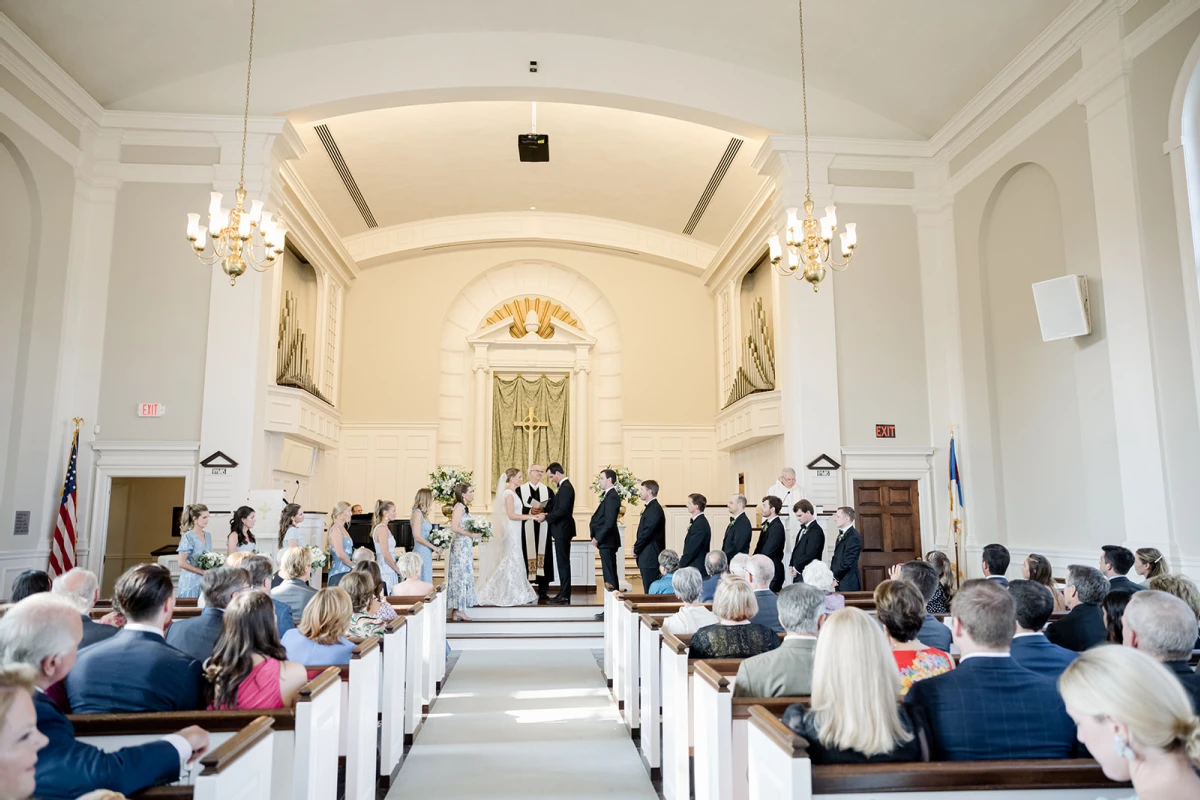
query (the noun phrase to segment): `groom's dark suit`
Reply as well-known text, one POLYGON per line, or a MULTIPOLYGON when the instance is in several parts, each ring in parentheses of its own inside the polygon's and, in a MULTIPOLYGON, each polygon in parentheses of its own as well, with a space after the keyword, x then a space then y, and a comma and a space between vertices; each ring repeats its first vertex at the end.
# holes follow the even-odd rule
POLYGON ((648 591, 650 585, 661 576, 658 560, 659 555, 666 547, 665 514, 657 499, 653 498, 646 505, 641 515, 634 547, 634 553, 643 582, 643 592, 648 591))
MULTIPOLYGON (((575 497, 573 486, 567 478, 560 480, 557 492, 553 495, 546 509, 550 538, 553 544, 560 585, 559 596, 568 599, 571 595, 571 576, 570 559, 571 541, 575 538, 576 529, 573 513, 575 497)), ((547 559, 545 573, 539 581, 539 592, 546 593, 549 583, 550 566, 547 559)))
POLYGON ((617 553, 621 545, 617 522, 621 502, 615 490, 610 488, 603 496, 590 521, 591 538, 596 542, 600 557, 604 583, 619 589, 620 585, 618 574, 617 553))

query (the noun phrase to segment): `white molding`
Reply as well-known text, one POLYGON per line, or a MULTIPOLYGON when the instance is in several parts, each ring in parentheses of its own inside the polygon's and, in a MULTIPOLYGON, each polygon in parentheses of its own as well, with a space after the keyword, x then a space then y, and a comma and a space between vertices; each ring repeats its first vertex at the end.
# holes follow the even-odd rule
POLYGON ((1160 39, 1200 9, 1200 0, 1171 0, 1124 39, 1123 46, 1125 57, 1131 60, 1147 50, 1160 39))
POLYGON ((718 450, 729 452, 739 450, 762 441, 784 435, 785 430, 781 390, 777 390, 752 394, 719 411, 716 416, 716 446, 718 450))
POLYGON ((757 260, 757 256, 766 250, 768 237, 777 221, 774 215, 776 191, 772 181, 768 180, 747 207, 733 232, 723 243, 702 278, 705 284, 714 295, 730 281, 744 274, 757 260))
POLYGON ((314 266, 326 272, 344 290, 360 275, 359 265, 332 223, 299 174, 294 163, 287 161, 282 164, 279 171, 282 181, 294 196, 294 200, 285 192, 283 197, 284 215, 289 228, 289 236, 293 236, 304 245, 305 254, 314 266))
POLYGON ((324 450, 333 450, 338 447, 341 415, 336 408, 301 389, 283 386, 269 385, 266 391, 266 407, 264 417, 264 431, 285 434, 324 450))
POLYGON ((215 180, 215 171, 212 165, 182 165, 160 164, 120 163, 118 167, 118 176, 122 182, 131 183, 197 184, 211 186, 215 180))
POLYGON ((670 424, 662 425, 640 424, 622 424, 623 430, 635 432, 644 431, 699 432, 715 433, 715 425, 674 425, 670 424))
POLYGON ((837 203, 849 204, 872 205, 915 206, 922 201, 922 193, 914 189, 898 188, 846 186, 836 185, 833 188, 833 200, 837 203))
POLYGON ((438 425, 437 420, 426 422, 343 422, 341 428, 344 433, 367 430, 375 431, 380 430, 391 431, 436 429, 438 425))
POLYGON ((0 12, 0 63, 11 71, 57 113, 79 130, 91 124, 98 124, 104 111, 103 107, 34 42, 4 13, 0 12))
POLYGON ((0 113, 9 118, 63 160, 75 167, 79 167, 84 162, 84 155, 82 151, 10 93, 0 87, 0 113))
POLYGON ((936 516, 933 512, 933 447, 913 446, 881 446, 845 446, 841 447, 842 467, 839 471, 842 484, 842 496, 848 505, 852 505, 854 496, 853 485, 855 480, 913 480, 917 482, 921 545, 922 552, 935 549, 939 542, 940 533, 937 529, 936 516))

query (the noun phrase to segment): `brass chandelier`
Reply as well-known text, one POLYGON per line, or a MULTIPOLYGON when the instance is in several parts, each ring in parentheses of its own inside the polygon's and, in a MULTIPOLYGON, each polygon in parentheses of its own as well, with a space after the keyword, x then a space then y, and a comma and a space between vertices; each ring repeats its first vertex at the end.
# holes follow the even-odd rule
POLYGON ((799 210, 794 207, 788 209, 786 231, 787 263, 783 264, 783 250, 778 235, 772 235, 768 241, 771 262, 783 276, 793 275, 798 279, 808 281, 816 292, 827 273, 827 267, 836 271, 845 271, 853 257, 857 240, 856 223, 846 223, 844 232, 840 234, 842 261, 832 255, 831 242, 837 230, 836 206, 826 206, 824 217, 818 221, 813 216, 815 205, 811 195, 810 155, 804 39, 803 2, 799 1, 800 36, 806 181, 805 219, 799 220, 799 210))
POLYGON ((271 212, 263 211, 263 201, 254 200, 249 209, 245 209, 246 192, 244 182, 256 0, 251 1, 250 33, 239 184, 235 194, 236 205, 229 210, 221 207, 222 192, 211 192, 207 227, 199 225, 200 214, 188 214, 186 236, 199 260, 209 267, 220 262, 222 271, 229 276, 231 285, 235 285, 236 279, 246 272, 248 266, 258 272, 266 272, 283 252, 287 230, 281 219, 273 218, 271 212), (212 250, 206 247, 211 236, 212 250))

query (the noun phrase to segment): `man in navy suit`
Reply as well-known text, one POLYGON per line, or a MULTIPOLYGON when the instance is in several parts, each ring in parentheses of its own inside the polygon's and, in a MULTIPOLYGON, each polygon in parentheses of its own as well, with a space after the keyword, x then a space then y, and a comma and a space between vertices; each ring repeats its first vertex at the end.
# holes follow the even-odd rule
POLYGON ((1069 565, 1064 597, 1069 613, 1046 628, 1046 637, 1050 642, 1079 653, 1107 640, 1107 630, 1100 605, 1110 589, 1108 581, 1096 568, 1080 565, 1069 565))
POLYGON ((620 536, 617 525, 621 501, 614 488, 617 473, 609 468, 602 471, 599 481, 602 497, 590 521, 590 530, 592 541, 599 552, 604 583, 615 590, 620 588, 621 583, 618 570, 617 553, 621 546, 620 536))
POLYGON ((250 587, 250 575, 245 569, 238 567, 222 567, 207 571, 201 578, 201 591, 206 604, 199 617, 174 621, 167 631, 165 639, 167 644, 179 650, 202 664, 211 656, 222 631, 225 610, 232 598, 250 587))
POLYGON ((799 526, 788 572, 794 582, 802 582, 803 569, 810 563, 822 559, 825 545, 824 532, 815 518, 815 509, 811 502, 806 499, 801 499, 792 508, 799 526))
POLYGON ((95 574, 78 566, 53 579, 52 592, 73 606, 80 612, 83 632, 80 649, 111 637, 119 631, 117 627, 94 622, 90 617, 90 613, 99 597, 98 581, 95 574))
POLYGON ((958 669, 913 683, 903 702, 924 709, 932 730, 932 753, 934 760, 964 761, 1063 758, 1072 756, 1077 731, 1057 690, 1055 681, 1023 668, 1010 657, 1010 647, 1016 626, 1015 604, 1005 589, 988 580, 968 580, 952 600, 952 634, 962 654, 958 669))
MULTIPOLYGON (((270 558, 264 555, 255 555, 242 562, 242 568, 248 572, 251 588, 260 588, 269 595, 274 574, 274 566, 270 558)), ((281 638, 286 631, 296 627, 290 607, 272 597, 278 631, 281 638)))
POLYGON ((982 571, 986 579, 996 582, 1003 586, 1007 587, 1008 583, 1006 572, 1011 562, 1010 554, 1007 548, 1000 544, 993 543, 985 546, 982 552, 982 571))
POLYGON ((749 553, 750 544, 752 536, 752 525, 745 512, 747 500, 743 494, 734 494, 727 505, 731 518, 723 538, 722 549, 729 563, 739 553, 749 553))
POLYGON ((771 592, 778 593, 782 587, 784 576, 783 556, 786 545, 786 531, 780 515, 782 508, 782 501, 776 496, 765 496, 761 505, 763 517, 762 530, 754 554, 765 556, 771 560, 774 566, 774 576, 770 585, 771 592))
POLYGON ((10 609, 0 621, 0 663, 26 665, 36 672, 36 692, 34 698, 38 729, 49 741, 38 755, 35 774, 36 785, 34 796, 43 800, 72 800, 101 787, 129 795, 151 786, 177 780, 184 765, 205 754, 209 743, 208 733, 197 726, 191 726, 158 741, 108 752, 76 740, 72 724, 44 691, 70 675, 83 630, 78 611, 60 597, 43 594, 28 599, 10 609))
POLYGON ((1099 569, 1109 581, 1110 590, 1121 590, 1137 592, 1147 588, 1130 580, 1127 575, 1134 565, 1135 557, 1130 550, 1121 546, 1107 545, 1102 548, 1102 553, 1099 563, 1099 569))
MULTIPOLYGON (((926 605, 934 595, 939 584, 937 571, 932 565, 924 561, 912 560, 901 565, 898 573, 894 568, 888 575, 893 579, 898 578, 912 583, 921 594, 926 605)), ((931 614, 927 610, 917 637, 920 642, 949 653, 952 642, 950 628, 931 614)))
POLYGON ((81 653, 65 684, 73 713, 122 713, 196 710, 204 707, 200 663, 164 642, 164 628, 171 619, 175 603, 174 590, 169 571, 158 564, 143 564, 130 569, 118 579, 114 593, 116 602, 126 617, 127 623, 116 636, 91 646, 81 653))
POLYGON ((680 559, 680 568, 693 567, 699 570, 704 578, 708 577, 705 565, 705 557, 711 547, 711 527, 704 513, 707 503, 706 497, 698 493, 689 494, 686 506, 690 519, 680 559))
POLYGON ((1017 628, 1010 650, 1013 660, 1025 668, 1037 673, 1057 680, 1069 664, 1077 658, 1078 653, 1052 643, 1041 632, 1052 614, 1054 607, 1054 597, 1046 586, 1031 580, 1015 580, 1009 583, 1009 592, 1014 602, 1017 628))
POLYGON ((778 614, 778 596, 770 589, 774 576, 774 564, 770 558, 761 554, 750 557, 748 565, 748 578, 758 605, 758 612, 750 621, 765 626, 780 634, 785 632, 778 614))
POLYGON ((640 516, 633 553, 642 577, 643 591, 648 593, 650 585, 660 578, 659 556, 666 548, 666 527, 665 516, 661 504, 656 500, 660 485, 654 480, 645 480, 641 483, 639 494, 644 504, 643 511, 640 516))
POLYGON ((705 558, 705 571, 708 576, 702 583, 699 599, 701 603, 708 603, 713 602, 716 589, 722 577, 727 574, 729 564, 723 551, 719 550, 711 550, 705 558))
POLYGON ((1196 714, 1200 715, 1200 677, 1188 663, 1196 633, 1196 616, 1185 601, 1165 592, 1147 590, 1134 595, 1130 598, 1123 616, 1123 644, 1142 651, 1159 661, 1174 673, 1189 694, 1196 714))
POLYGON ((862 587, 859 566, 859 558, 862 547, 862 537, 854 526, 855 511, 848 507, 841 507, 833 514, 833 521, 839 530, 830 566, 835 579, 835 586, 839 592, 860 591, 862 587))

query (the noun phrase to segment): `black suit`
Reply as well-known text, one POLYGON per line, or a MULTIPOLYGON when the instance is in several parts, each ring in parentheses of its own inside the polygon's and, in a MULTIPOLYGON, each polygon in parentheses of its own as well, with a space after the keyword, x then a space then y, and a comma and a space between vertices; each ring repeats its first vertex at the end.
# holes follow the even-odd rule
POLYGON ((154 633, 123 628, 117 635, 93 645, 81 652, 65 683, 72 712, 81 714, 189 711, 204 708, 201 664, 178 650, 166 644, 163 637, 154 633))
POLYGON ((762 530, 753 555, 763 555, 771 559, 774 565, 774 575, 770 585, 771 592, 778 593, 782 586, 784 577, 783 566, 783 556, 786 543, 786 533, 781 517, 774 517, 762 530))
POLYGON ((861 535, 852 525, 843 532, 839 534, 830 566, 834 576, 838 583, 837 592, 861 591, 861 580, 859 572, 859 558, 862 547, 861 535))
POLYGON ((698 569, 703 577, 708 577, 704 565, 705 557, 710 550, 711 542, 711 525, 702 511, 690 522, 684 541, 683 552, 680 559, 680 568, 691 567, 698 569))
POLYGON ((1186 660, 1171 662, 1165 662, 1164 665, 1177 677, 1188 693, 1192 703, 1194 713, 1200 714, 1200 674, 1196 673, 1186 660))
POLYGON ((1049 625, 1045 631, 1046 638, 1052 643, 1073 651, 1080 652, 1107 640, 1107 630, 1104 622, 1102 609, 1097 605, 1081 604, 1076 606, 1065 616, 1049 625))
MULTIPOLYGON (((555 554, 558 577, 560 582, 559 596, 569 598, 571 594, 571 575, 570 558, 571 542, 575 538, 576 528, 573 512, 575 497, 573 486, 568 479, 563 478, 560 482, 546 509, 546 519, 555 554)), ((542 576, 539 588, 545 594, 549 584, 550 576, 542 576)))
POLYGON ((198 617, 173 621, 167 631, 165 639, 167 644, 188 655, 202 664, 212 655, 217 641, 223 631, 224 610, 206 606, 198 617))
POLYGON ((1147 588, 1143 585, 1131 581, 1127 576, 1115 576, 1109 580, 1110 591, 1115 591, 1119 590, 1133 592, 1141 591, 1147 588))
POLYGON ((749 553, 749 548, 752 536, 752 527, 747 515, 743 512, 734 518, 727 529, 723 541, 722 548, 728 562, 732 562, 733 557, 740 553, 749 553))
POLYGON ((793 582, 802 582, 802 574, 805 567, 810 563, 821 560, 825 545, 824 531, 815 519, 806 525, 802 525, 798 533, 791 559, 791 566, 798 572, 793 582))
POLYGON ((620 587, 617 562, 617 552, 621 545, 617 522, 621 502, 614 489, 609 489, 603 496, 590 521, 590 533, 598 548, 602 566, 603 582, 616 588, 620 587))
POLYGON ((79 649, 86 647, 109 638, 119 632, 120 628, 113 626, 94 622, 88 614, 82 614, 83 636, 79 645, 79 649))
POLYGON ((658 559, 661 552, 666 549, 665 513, 656 498, 650 500, 641 514, 633 551, 643 581, 643 591, 648 591, 651 584, 660 577, 658 559))

